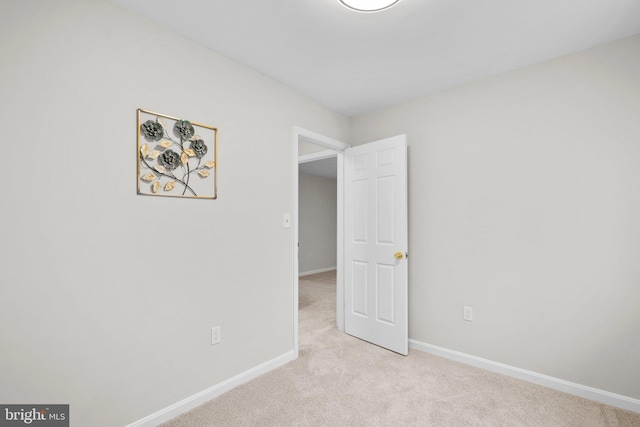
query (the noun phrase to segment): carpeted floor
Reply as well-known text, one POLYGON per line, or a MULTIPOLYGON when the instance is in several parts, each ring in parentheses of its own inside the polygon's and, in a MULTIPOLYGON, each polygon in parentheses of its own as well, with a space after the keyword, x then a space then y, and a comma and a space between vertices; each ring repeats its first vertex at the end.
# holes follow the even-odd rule
POLYGON ((623 426, 640 426, 640 414, 622 410, 418 351, 412 351, 404 357, 339 332, 335 325, 335 273, 329 272, 301 278, 299 324, 300 358, 237 388, 163 425, 167 427, 186 426, 499 426, 556 426, 560 427, 623 426))

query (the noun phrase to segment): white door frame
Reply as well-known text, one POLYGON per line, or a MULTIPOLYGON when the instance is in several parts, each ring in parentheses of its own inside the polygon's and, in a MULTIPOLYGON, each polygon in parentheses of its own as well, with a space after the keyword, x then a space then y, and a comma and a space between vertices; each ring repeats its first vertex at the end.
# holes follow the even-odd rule
POLYGON ((299 352, 298 327, 299 291, 299 248, 298 244, 299 240, 299 175, 298 166, 300 162, 307 162, 333 156, 333 153, 322 152, 306 155, 300 160, 298 146, 301 139, 327 148, 334 151, 337 158, 337 256, 336 265, 337 269, 336 320, 339 331, 344 331, 344 285, 342 274, 344 270, 343 265, 344 250, 343 245, 343 219, 344 215, 343 206, 343 153, 350 145, 303 128, 294 125, 293 130, 293 191, 292 198, 293 214, 292 227, 293 281, 294 311, 293 315, 294 349, 295 359, 299 352))

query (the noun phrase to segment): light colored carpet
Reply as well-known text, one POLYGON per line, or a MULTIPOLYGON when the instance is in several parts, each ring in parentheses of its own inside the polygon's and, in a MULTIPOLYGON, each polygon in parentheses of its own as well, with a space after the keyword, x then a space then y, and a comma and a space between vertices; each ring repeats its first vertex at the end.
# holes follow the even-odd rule
POLYGON ((163 425, 167 427, 184 426, 478 426, 537 426, 579 427, 602 426, 640 426, 640 414, 622 410, 414 350, 404 357, 339 332, 335 325, 335 273, 329 272, 301 278, 299 326, 300 356, 297 360, 237 388, 163 425))

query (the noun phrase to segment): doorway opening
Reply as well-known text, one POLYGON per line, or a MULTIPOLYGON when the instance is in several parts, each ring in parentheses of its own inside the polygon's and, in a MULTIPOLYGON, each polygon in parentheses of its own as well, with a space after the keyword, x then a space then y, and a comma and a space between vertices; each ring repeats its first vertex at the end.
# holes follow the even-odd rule
POLYGON ((299 156, 299 181, 298 222, 299 244, 298 250, 299 272, 299 277, 305 277, 310 275, 332 271, 335 275, 337 256, 337 152, 327 150, 327 158, 308 160, 305 155, 299 156))
POLYGON ((299 350, 299 210, 299 146, 305 142, 328 148, 330 152, 321 151, 305 154, 304 160, 337 155, 337 200, 336 315, 336 323, 340 331, 404 355, 408 354, 408 250, 407 138, 404 134, 359 145, 352 148, 346 144, 300 128, 294 127, 293 144, 293 237, 292 241, 294 297, 294 357, 298 358, 299 350))
POLYGON ((292 243, 293 253, 294 315, 294 352, 297 359, 299 348, 298 334, 299 284, 300 263, 299 256, 299 190, 300 186, 299 177, 300 164, 312 163, 334 158, 336 167, 336 242, 336 322, 339 330, 344 332, 343 264, 343 159, 343 152, 350 145, 302 128, 294 127, 293 138, 293 235, 292 243))

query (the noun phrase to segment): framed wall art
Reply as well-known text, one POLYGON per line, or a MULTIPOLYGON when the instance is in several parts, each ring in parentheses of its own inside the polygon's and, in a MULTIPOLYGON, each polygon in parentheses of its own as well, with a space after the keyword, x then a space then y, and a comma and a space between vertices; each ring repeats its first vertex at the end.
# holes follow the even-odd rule
POLYGON ((141 109, 137 109, 137 116, 137 188, 138 194, 157 196, 181 197, 211 199, 217 199, 217 128, 141 109))

